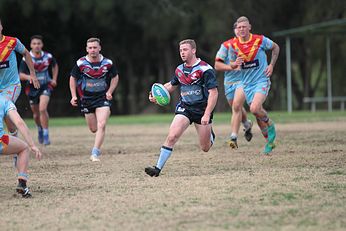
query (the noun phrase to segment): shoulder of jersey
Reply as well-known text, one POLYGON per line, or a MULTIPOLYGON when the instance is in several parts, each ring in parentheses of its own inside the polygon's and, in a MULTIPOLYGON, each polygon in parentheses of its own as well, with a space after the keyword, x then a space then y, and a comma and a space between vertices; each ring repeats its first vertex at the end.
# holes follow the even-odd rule
POLYGON ((263 39, 264 36, 262 35, 255 34, 251 35, 254 36, 251 38, 255 39, 259 38, 263 39))
POLYGON ((48 58, 52 58, 53 56, 51 53, 44 51, 44 56, 47 56, 48 58))
POLYGON ((82 57, 79 59, 78 59, 76 63, 78 67, 79 66, 81 65, 86 61, 86 57, 84 56, 82 57))
POLYGON ((223 46, 225 46, 228 50, 230 48, 232 43, 236 37, 234 37, 230 39, 224 42, 223 41, 223 46))
POLYGON ((206 71, 212 69, 213 69, 211 65, 210 65, 206 62, 202 60, 201 60, 199 64, 199 65, 202 70, 202 71, 206 71))
POLYGON ((105 57, 104 57, 102 61, 102 62, 106 62, 105 63, 113 65, 113 61, 112 60, 105 57))
POLYGON ((184 64, 180 64, 180 65, 176 67, 176 70, 183 70, 184 64))

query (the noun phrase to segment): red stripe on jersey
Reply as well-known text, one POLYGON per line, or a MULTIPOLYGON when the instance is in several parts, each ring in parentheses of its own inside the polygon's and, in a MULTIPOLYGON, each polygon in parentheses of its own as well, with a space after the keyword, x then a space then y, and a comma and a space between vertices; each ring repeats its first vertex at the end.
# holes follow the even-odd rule
POLYGON ((0 62, 5 62, 11 53, 15 48, 17 43, 17 39, 13 37, 6 36, 5 35, 3 39, 0 43, 0 62))
POLYGON ((263 35, 259 35, 251 34, 251 37, 249 41, 245 42, 244 43, 240 42, 239 38, 234 38, 231 43, 232 48, 235 50, 235 54, 239 57, 242 57, 246 62, 254 60, 263 41, 263 35))

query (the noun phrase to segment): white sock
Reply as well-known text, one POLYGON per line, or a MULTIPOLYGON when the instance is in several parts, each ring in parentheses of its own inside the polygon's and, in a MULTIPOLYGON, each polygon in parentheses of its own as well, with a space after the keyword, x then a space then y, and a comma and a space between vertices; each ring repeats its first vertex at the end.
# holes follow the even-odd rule
POLYGON ((245 120, 247 121, 242 122, 243 126, 245 129, 246 130, 248 130, 251 126, 251 122, 250 124, 249 120, 245 120))

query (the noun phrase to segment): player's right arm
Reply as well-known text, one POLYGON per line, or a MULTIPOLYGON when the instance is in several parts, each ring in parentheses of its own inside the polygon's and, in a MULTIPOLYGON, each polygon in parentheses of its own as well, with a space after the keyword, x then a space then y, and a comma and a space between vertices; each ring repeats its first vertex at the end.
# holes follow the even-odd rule
POLYGON ((27 65, 24 60, 22 60, 19 67, 19 72, 20 80, 23 81, 30 81, 30 76, 29 72, 30 73, 27 65))
POLYGON ((226 64, 226 60, 228 60, 230 59, 229 55, 230 45, 227 41, 220 46, 220 47, 216 55, 215 60, 214 67, 216 71, 231 71, 238 68, 236 67, 238 66, 233 66, 230 64, 226 64))
POLYGON ((77 64, 73 67, 73 68, 71 72, 69 83, 70 91, 71 95, 71 99, 70 102, 72 106, 78 106, 77 89, 77 79, 80 75, 80 70, 77 64))
POLYGON ((78 106, 78 101, 76 88, 77 86, 76 78, 72 76, 70 76, 69 84, 71 96, 71 98, 70 102, 72 106, 78 106))
POLYGON ((168 82, 164 84, 164 86, 170 94, 177 89, 177 85, 172 85, 172 83, 170 82, 168 82))
POLYGON ((42 154, 38 148, 36 146, 30 134, 30 132, 27 126, 24 121, 20 116, 17 111, 18 110, 9 110, 7 114, 11 120, 16 126, 20 132, 27 143, 30 149, 35 155, 38 160, 39 160, 42 158, 42 154))
POLYGON ((236 67, 234 68, 230 65, 224 63, 224 62, 217 60, 216 59, 214 66, 215 70, 218 71, 231 71, 235 69, 236 69, 236 67))
POLYGON ((40 85, 38 79, 37 79, 35 71, 33 62, 30 54, 28 50, 26 49, 25 48, 23 55, 24 58, 29 70, 30 74, 30 83, 37 89, 41 88, 40 87, 40 85))
POLYGON ((237 69, 241 67, 240 66, 244 63, 244 59, 241 57, 237 57, 235 61, 231 61, 230 64, 230 65, 233 69, 237 69))

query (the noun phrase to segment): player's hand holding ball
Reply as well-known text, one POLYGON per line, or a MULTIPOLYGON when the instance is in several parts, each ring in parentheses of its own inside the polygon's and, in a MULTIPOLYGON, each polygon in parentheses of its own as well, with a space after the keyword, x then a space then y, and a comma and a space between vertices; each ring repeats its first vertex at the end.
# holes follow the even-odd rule
POLYGON ((153 96, 151 90, 149 93, 149 101, 153 103, 157 104, 156 100, 153 96))
POLYGON ((165 106, 169 104, 170 102, 170 95, 167 89, 162 84, 158 83, 155 83, 152 85, 151 92, 149 92, 149 100, 153 103, 157 104, 161 106, 165 106))

